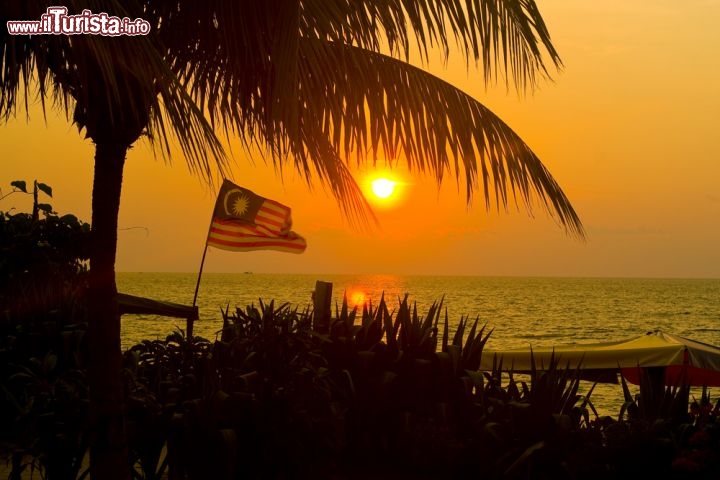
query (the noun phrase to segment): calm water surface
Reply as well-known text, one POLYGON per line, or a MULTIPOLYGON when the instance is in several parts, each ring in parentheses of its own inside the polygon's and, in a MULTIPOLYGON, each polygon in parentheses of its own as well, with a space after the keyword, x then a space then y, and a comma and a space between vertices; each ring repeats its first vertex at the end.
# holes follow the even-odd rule
MULTIPOLYGON (((720 346, 720 279, 628 279, 540 278, 446 276, 338 275, 203 274, 198 299, 200 319, 195 325, 196 334, 214 340, 222 324, 220 310, 226 308, 244 307, 261 299, 266 303, 274 299, 276 303, 289 302, 301 310, 310 305, 311 294, 317 280, 333 282, 333 302, 340 304, 344 292, 352 302, 378 301, 383 293, 391 309, 407 292, 411 301, 417 302, 419 313, 424 313, 433 302, 443 300, 452 328, 462 316, 476 317, 493 329, 487 348, 499 348, 619 340, 657 329, 720 346)), ((119 292, 190 305, 195 288, 196 274, 172 273, 118 273, 117 278, 119 292)), ((128 315, 122 319, 122 346, 128 347, 142 339, 163 338, 176 327, 185 328, 183 319, 128 315)), ((591 397, 602 412, 615 414, 620 392, 619 386, 601 386, 591 397)))

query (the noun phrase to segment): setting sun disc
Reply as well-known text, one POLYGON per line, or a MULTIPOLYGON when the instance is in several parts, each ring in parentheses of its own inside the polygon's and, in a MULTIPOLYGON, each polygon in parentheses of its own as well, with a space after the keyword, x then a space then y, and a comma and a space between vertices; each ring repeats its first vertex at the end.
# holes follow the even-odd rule
POLYGON ((396 182, 390 180, 386 178, 380 178, 373 181, 371 185, 373 193, 379 198, 384 199, 390 197, 394 193, 396 182))

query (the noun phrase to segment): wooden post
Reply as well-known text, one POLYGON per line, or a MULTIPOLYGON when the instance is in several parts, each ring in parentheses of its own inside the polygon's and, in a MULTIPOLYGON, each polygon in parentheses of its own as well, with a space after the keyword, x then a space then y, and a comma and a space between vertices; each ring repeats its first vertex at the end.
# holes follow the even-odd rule
POLYGON ((194 333, 194 321, 199 319, 199 309, 197 305, 192 305, 193 311, 191 315, 187 317, 186 322, 186 336, 188 340, 192 340, 194 333))
POLYGON ((332 290, 332 283, 318 280, 313 293, 313 304, 314 308, 313 321, 313 331, 322 334, 329 334, 331 314, 332 290))

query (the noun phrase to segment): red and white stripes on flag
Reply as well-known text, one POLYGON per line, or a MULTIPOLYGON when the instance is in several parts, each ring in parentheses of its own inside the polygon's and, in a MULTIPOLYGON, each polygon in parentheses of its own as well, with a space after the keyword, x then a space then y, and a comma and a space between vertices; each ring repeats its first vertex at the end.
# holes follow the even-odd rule
POLYGON ((292 222, 290 208, 276 201, 264 198, 225 179, 218 195, 206 245, 221 249, 233 251, 274 250, 301 254, 306 248, 306 242, 304 238, 291 231, 292 222))

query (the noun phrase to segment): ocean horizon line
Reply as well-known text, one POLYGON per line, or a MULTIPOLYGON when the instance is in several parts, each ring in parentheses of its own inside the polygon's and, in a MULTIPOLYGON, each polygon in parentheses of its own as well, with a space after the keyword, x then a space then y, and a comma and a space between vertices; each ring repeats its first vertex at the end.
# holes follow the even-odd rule
MULTIPOLYGON (((720 277, 706 276, 687 277, 683 276, 648 276, 598 275, 577 275, 503 274, 443 273, 348 273, 326 272, 321 273, 305 272, 273 272, 251 271, 204 271, 202 275, 239 275, 248 274, 285 276, 289 275, 302 276, 384 276, 411 277, 445 277, 449 278, 466 277, 480 278, 534 279, 609 280, 617 279, 622 280, 700 280, 705 281, 720 280, 720 277)), ((164 271, 144 270, 140 271, 126 270, 116 270, 116 273, 125 274, 160 274, 197 275, 199 272, 187 271, 164 271)))

